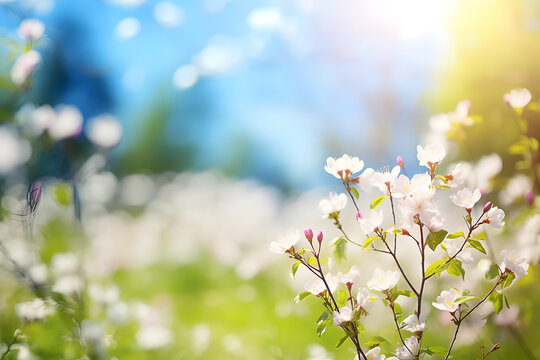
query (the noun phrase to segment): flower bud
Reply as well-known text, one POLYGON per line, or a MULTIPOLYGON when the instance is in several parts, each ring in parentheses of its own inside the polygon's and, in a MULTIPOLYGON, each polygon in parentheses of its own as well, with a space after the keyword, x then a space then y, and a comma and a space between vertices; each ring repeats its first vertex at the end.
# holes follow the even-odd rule
POLYGON ((493 205, 491 201, 488 201, 484 206, 483 210, 484 212, 484 213, 489 211, 492 207, 492 205, 493 205))
POLYGON ((317 239, 319 242, 320 244, 323 240, 323 235, 322 231, 319 231, 317 235, 317 239))
POLYGON ((313 233, 312 229, 308 229, 304 231, 304 234, 307 240, 311 243, 313 238, 313 233))
POLYGON ((363 218, 363 217, 360 211, 357 211, 356 214, 356 219, 358 220, 363 218))
POLYGON ((404 167, 404 161, 402 157, 398 155, 396 159, 397 164, 402 168, 404 167))
POLYGON ((534 202, 534 192, 532 191, 530 191, 526 193, 524 197, 526 202, 530 205, 532 205, 534 202))

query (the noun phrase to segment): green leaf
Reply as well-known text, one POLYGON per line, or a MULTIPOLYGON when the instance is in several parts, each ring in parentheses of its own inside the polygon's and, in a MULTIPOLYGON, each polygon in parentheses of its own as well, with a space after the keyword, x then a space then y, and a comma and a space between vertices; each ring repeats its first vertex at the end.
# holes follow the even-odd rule
POLYGON ((416 297, 414 296, 416 296, 412 291, 408 290, 398 290, 397 292, 397 296, 416 297))
POLYGON ((497 314, 499 314, 503 307, 503 302, 504 302, 502 293, 498 291, 493 291, 495 292, 492 292, 488 299, 489 301, 493 303, 494 309, 497 314))
POLYGON ((472 238, 479 240, 486 240, 487 238, 487 233, 484 231, 482 231, 478 233, 473 236, 472 238))
POLYGON ((499 269, 497 265, 493 263, 485 274, 485 278, 488 280, 490 280, 496 278, 499 274, 499 269))
POLYGON ((357 189, 353 187, 351 187, 350 190, 358 201, 359 198, 359 193, 357 189))
POLYGON ((480 241, 477 240, 472 238, 470 238, 466 241, 470 244, 468 247, 469 248, 473 248, 483 253, 484 254, 486 254, 486 251, 480 242, 480 241))
POLYGON ((395 302, 393 303, 394 307, 394 311, 396 315, 400 315, 404 312, 403 311, 399 303, 395 302))
POLYGON ((457 232, 449 234, 448 234, 447 238, 450 239, 455 239, 461 237, 465 237, 463 232, 457 232))
POLYGON ((438 276, 449 267, 448 266, 447 260, 438 260, 429 265, 425 272, 425 276, 428 277, 433 275, 434 274, 438 276))
POLYGON ((338 305, 341 307, 345 306, 349 297, 347 291, 342 289, 339 289, 338 292, 338 305))
POLYGON ((329 311, 327 310, 325 310, 319 317, 316 323, 316 325, 320 325, 322 322, 327 321, 330 319, 331 315, 329 311))
POLYGON ((429 355, 439 354, 443 354, 447 352, 447 348, 440 346, 430 346, 420 351, 423 352, 429 355))
POLYGON ((311 295, 312 295, 312 293, 308 291, 303 291, 295 297, 294 302, 296 303, 300 303, 298 302, 302 301, 311 295))
POLYGON ((370 204, 370 209, 375 209, 384 202, 384 200, 388 197, 384 195, 382 196, 380 196, 373 199, 370 204))
POLYGON ((434 187, 442 189, 449 189, 452 187, 448 185, 437 185, 434 187))
POLYGON ((427 237, 426 242, 430 248, 434 251, 435 251, 436 247, 443 241, 448 233, 446 230, 441 230, 437 232, 430 232, 428 236, 427 237))
POLYGON ((454 303, 459 304, 464 303, 469 301, 478 299, 477 297, 473 296, 461 296, 463 297, 459 297, 454 300, 454 303))
POLYGON ((374 236, 367 238, 365 242, 363 243, 362 248, 364 249, 368 247, 373 241, 379 238, 378 236, 374 236))
POLYGON ((302 262, 298 261, 292 264, 291 273, 293 278, 294 278, 296 273, 298 270, 299 266, 301 263, 302 262))
POLYGON ((453 276, 459 277, 461 276, 464 280, 465 272, 465 271, 462 266, 462 262, 454 257, 448 264, 448 268, 447 270, 449 274, 453 276))
POLYGON ((516 277, 514 273, 510 272, 511 273, 506 273, 504 279, 501 284, 501 288, 503 288, 503 289, 510 286, 516 277))
POLYGON ((327 324, 327 322, 326 321, 317 326, 317 336, 320 337, 323 335, 326 330, 327 324))
POLYGON ((347 241, 344 237, 340 237, 333 243, 334 249, 334 257, 340 265, 342 261, 346 259, 346 255, 347 241))
POLYGON ((349 337, 350 336, 346 335, 343 337, 337 342, 336 347, 337 348, 339 348, 349 337))
POLYGON ((309 265, 316 266, 318 266, 318 263, 316 257, 312 256, 310 256, 307 261, 309 265))

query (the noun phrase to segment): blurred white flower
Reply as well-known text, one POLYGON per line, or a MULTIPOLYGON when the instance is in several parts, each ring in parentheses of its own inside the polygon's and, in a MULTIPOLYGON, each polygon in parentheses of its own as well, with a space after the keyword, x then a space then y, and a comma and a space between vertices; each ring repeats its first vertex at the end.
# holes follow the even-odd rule
POLYGON ((40 285, 44 284, 47 281, 48 277, 48 271, 47 266, 43 263, 38 263, 33 265, 28 269, 28 273, 32 282, 35 284, 40 285))
POLYGON ((72 253, 56 253, 52 259, 52 263, 53 273, 57 276, 76 274, 79 268, 79 261, 76 255, 72 253))
POLYGON ((462 296, 462 292, 457 289, 453 288, 449 290, 443 290, 440 295, 437 297, 436 301, 431 304, 436 308, 443 311, 454 312, 459 308, 459 304, 454 303, 456 299, 462 296))
POLYGON ((174 28, 179 26, 183 23, 184 19, 184 14, 181 8, 177 5, 169 1, 160 1, 155 5, 154 10, 154 17, 159 24, 165 27, 170 28, 174 28))
POLYGON ((37 298, 31 301, 20 303, 15 306, 15 310, 18 317, 23 320, 27 322, 36 321, 43 321, 47 315, 54 313, 54 307, 50 301, 46 301, 40 298, 37 298))
POLYGON ((397 271, 384 271, 379 268, 377 268, 374 273, 371 279, 367 283, 367 287, 371 290, 382 291, 386 291, 394 287, 398 282, 400 278, 400 273, 397 271))
POLYGON ((89 344, 90 344, 94 347, 102 347, 105 340, 105 331, 102 324, 95 321, 88 320, 84 320, 81 324, 81 336, 82 340, 89 344))
POLYGON ((48 134, 53 140, 57 141, 79 135, 82 129, 83 118, 81 113, 77 107, 69 105, 60 105, 56 107, 56 116, 53 121, 50 122, 48 128, 48 134))
POLYGON ((206 324, 201 323, 194 326, 192 330, 192 340, 194 351, 199 355, 203 353, 207 349, 210 344, 212 337, 212 332, 210 327, 206 324))
POLYGON ((80 276, 76 275, 63 275, 57 279, 51 291, 62 294, 66 296, 78 296, 81 294, 84 287, 84 281, 80 276))
MULTIPOLYGON (((388 195, 388 186, 391 190, 394 188, 401 170, 401 168, 398 164, 397 166, 393 167, 391 171, 386 168, 380 171, 374 172, 370 175, 371 181, 373 186, 378 188, 382 192, 388 195)), ((367 171, 370 169, 366 169, 366 173, 367 171)))
POLYGON ((34 41, 43 35, 45 27, 42 22, 36 19, 24 19, 21 23, 18 30, 19 35, 23 38, 30 41, 34 41))
POLYGON ((85 132, 90 141, 96 145, 105 148, 110 148, 116 146, 120 141, 122 134, 122 127, 116 118, 108 114, 104 114, 90 119, 86 127, 85 132))
POLYGON ((396 354, 399 359, 413 359, 417 358, 417 354, 419 353, 420 348, 420 344, 417 337, 416 336, 412 336, 406 339, 405 338, 405 343, 406 347, 397 348, 396 350, 396 354))
POLYGON ((419 332, 424 331, 425 327, 425 316, 423 313, 420 318, 420 320, 416 314, 412 314, 414 315, 410 315, 402 321, 402 326, 405 325, 403 328, 404 330, 412 332, 419 332))
POLYGON ((451 200, 458 206, 467 209, 472 209, 476 203, 480 200, 481 196, 481 192, 477 189, 463 188, 465 189, 460 190, 455 194, 450 196, 451 200))
POLYGON ((31 148, 29 142, 19 137, 19 136, 15 129, 3 124, 0 128, 0 174, 5 174, 11 171, 18 166, 24 164, 31 157, 31 148))
POLYGON ((505 94, 503 98, 504 102, 510 106, 515 109, 524 108, 532 100, 532 96, 528 89, 524 88, 520 89, 512 89, 509 93, 505 94))
POLYGON ((138 346, 146 350, 155 349, 163 347, 172 342, 173 336, 172 332, 168 329, 160 325, 155 324, 153 325, 148 325, 142 326, 136 334, 136 338, 138 346))
POLYGON ((509 205, 516 199, 524 196, 533 189, 532 180, 527 176, 523 174, 517 174, 509 180, 507 184, 503 190, 499 194, 499 199, 503 205, 509 205))
POLYGON ((503 260, 501 266, 503 270, 508 270, 514 273, 517 279, 526 275, 527 275, 527 271, 529 267, 529 265, 526 258, 520 257, 517 251, 513 250, 509 253, 506 249, 501 252, 501 256, 503 260))
POLYGON ((420 144, 417 147, 417 158, 419 161, 419 165, 424 166, 431 167, 431 165, 435 165, 442 161, 446 155, 446 151, 443 145, 439 143, 432 143, 423 148, 420 144))
MULTIPOLYGON (((328 290, 322 279, 317 278, 304 285, 305 290, 310 292, 314 295, 319 295, 326 290, 328 290)), ((328 273, 325 277, 329 288, 332 293, 336 291, 338 286, 338 277, 328 273)))
POLYGON ((504 211, 495 206, 496 207, 492 207, 486 214, 486 217, 484 221, 492 226, 497 229, 502 228, 505 224, 504 219, 505 215, 504 211))
POLYGON ((334 323, 336 326, 340 326, 345 322, 351 321, 353 319, 354 311, 347 307, 343 307, 338 311, 333 311, 333 319, 334 323))
POLYGON ((293 248, 300 239, 301 237, 299 230, 289 230, 286 235, 271 243, 270 246, 270 251, 275 252, 273 253, 281 254, 286 252, 293 248))
POLYGON ((41 56, 36 50, 31 50, 25 53, 24 53, 17 58, 14 63, 11 69, 11 79, 15 85, 20 86, 26 83, 29 76, 33 74, 37 66, 41 61, 41 56))
MULTIPOLYGON (((452 257, 459 252, 461 247, 463 243, 463 239, 448 239, 447 237, 444 241, 448 255, 452 257)), ((469 248, 465 248, 455 257, 461 261, 465 264, 471 264, 474 260, 473 255, 475 250, 469 248)))
POLYGON ((117 39, 122 40, 127 40, 135 36, 140 32, 141 26, 139 20, 133 17, 129 17, 122 20, 118 23, 114 29, 114 34, 117 39))
POLYGON ((360 225, 365 234, 369 234, 373 232, 380 227, 383 221, 383 214, 382 210, 369 210, 367 217, 363 216, 357 218, 360 225))
POLYGON ((329 215, 333 213, 338 212, 342 210, 346 207, 347 201, 347 196, 343 193, 338 194, 334 193, 330 193, 329 198, 325 198, 321 200, 319 204, 319 208, 323 214, 323 218, 328 218, 329 215))
POLYGON ((494 315, 494 323, 500 326, 512 326, 517 324, 519 312, 519 308, 516 304, 510 307, 511 308, 503 307, 503 308, 499 313, 494 315))

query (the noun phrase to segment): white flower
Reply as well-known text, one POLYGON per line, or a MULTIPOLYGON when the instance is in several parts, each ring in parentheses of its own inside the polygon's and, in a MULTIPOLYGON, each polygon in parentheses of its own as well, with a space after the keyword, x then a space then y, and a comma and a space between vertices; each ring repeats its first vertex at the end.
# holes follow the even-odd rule
POLYGON ((418 340, 415 336, 411 336, 405 340, 405 343, 406 347, 397 348, 396 350, 396 354, 399 359, 412 359, 416 358, 420 349, 420 345, 418 340))
POLYGON ((371 279, 367 283, 368 288, 372 290, 381 291, 385 291, 390 289, 394 287, 398 282, 400 278, 400 273, 397 271, 387 271, 385 272, 377 267, 371 279))
POLYGON ((495 153, 482 157, 473 168, 473 172, 475 176, 470 178, 475 180, 475 187, 479 188, 482 193, 485 194, 491 191, 492 189, 491 179, 496 175, 501 172, 502 168, 502 160, 498 154, 495 153))
POLYGON ((401 167, 397 164, 390 172, 387 168, 381 171, 375 172, 371 175, 372 184, 379 189, 382 193, 388 194, 388 188, 393 189, 400 173, 401 167))
POLYGON ((504 211, 495 206, 490 209, 486 214, 486 219, 483 221, 489 224, 495 228, 498 229, 504 226, 505 222, 503 220, 505 215, 504 211))
POLYGON ((417 146, 417 158, 419 161, 419 165, 424 166, 431 167, 431 165, 435 165, 442 161, 446 155, 446 151, 444 147, 439 143, 431 143, 433 144, 428 144, 425 148, 420 145, 417 146))
POLYGON ((463 188, 465 189, 460 190, 454 195, 450 196, 451 200, 458 206, 468 209, 472 209, 476 203, 480 200, 481 192, 477 189, 463 188))
POLYGON ((375 231, 376 229, 380 227, 383 221, 383 214, 382 210, 378 210, 370 210, 367 217, 358 217, 358 221, 364 233, 368 234, 375 231))
POLYGON ((29 76, 34 73, 36 67, 41 61, 41 56, 36 50, 31 50, 19 56, 15 61, 11 70, 10 76, 13 83, 18 86, 25 84, 29 76))
POLYGON ((337 159, 332 157, 328 157, 326 162, 325 171, 339 179, 349 179, 351 175, 361 171, 365 163, 357 157, 351 157, 345 153, 343 156, 337 159))
POLYGON ((107 114, 104 114, 90 119, 86 127, 85 132, 90 141, 96 145, 105 148, 110 148, 116 146, 120 141, 122 134, 122 127, 115 117, 107 114))
POLYGON ((343 193, 338 194, 334 193, 330 193, 328 198, 322 199, 319 204, 319 207, 323 214, 323 218, 327 218, 331 214, 340 211, 344 209, 347 203, 347 196, 343 193))
POLYGON ((455 111, 448 114, 449 120, 452 123, 456 124, 460 124, 468 126, 472 125, 474 123, 473 119, 469 116, 469 112, 471 105, 470 100, 461 100, 456 106, 455 111))
POLYGON ((441 295, 437 297, 436 301, 431 304, 436 308, 443 311, 455 312, 459 308, 459 304, 454 303, 456 299, 462 296, 462 291, 453 288, 448 291, 445 290, 441 292, 441 295))
POLYGON ((510 106, 515 109, 523 108, 532 100, 532 96, 528 89, 524 88, 520 89, 514 89, 510 91, 510 93, 505 94, 503 98, 505 103, 506 103, 510 106))
MULTIPOLYGON (((314 295, 318 296, 326 290, 327 290, 326 286, 323 280, 318 278, 304 285, 305 290, 310 292, 314 295)), ((338 277, 328 273, 325 278, 329 288, 332 293, 335 292, 338 286, 338 277)))
POLYGON ((72 253, 58 253, 53 256, 52 260, 52 264, 53 272, 56 276, 71 275, 77 273, 79 268, 79 261, 76 255, 72 253))
POLYGON ((36 321, 43 321, 46 316, 54 312, 54 308, 51 303, 40 298, 37 298, 31 301, 20 303, 15 306, 15 310, 18 317, 27 322, 36 321))
POLYGON ((358 281, 360 274, 356 265, 353 265, 350 269, 348 273, 344 274, 339 273, 338 277, 342 283, 346 285, 350 283, 351 285, 358 281))
POLYGON ((351 309, 347 307, 342 307, 339 312, 335 311, 333 311, 334 323, 335 325, 340 326, 345 322, 351 321, 353 318, 354 313, 351 309))
POLYGON ((529 267, 529 265, 526 258, 520 257, 518 253, 514 249, 510 253, 504 249, 501 253, 501 257, 503 258, 503 262, 501 266, 504 270, 509 270, 515 274, 516 278, 519 278, 523 276, 527 275, 527 271, 529 267))
POLYGON ((279 254, 285 253, 293 248, 300 239, 301 235, 299 230, 294 230, 288 231, 286 235, 271 243, 270 246, 270 251, 279 254))
POLYGON ((136 337, 137 343, 141 348, 146 349, 155 349, 163 347, 167 345, 172 341, 173 337, 172 332, 168 329, 158 324, 153 324, 147 325, 141 327, 137 333, 136 337))
POLYGON ((378 346, 373 348, 367 352, 365 354, 367 360, 385 360, 385 355, 379 355, 380 351, 380 347, 378 346))
POLYGON ((56 109, 57 114, 55 119, 49 123, 48 133, 51 138, 56 141, 71 137, 77 136, 82 131, 83 118, 81 112, 75 106, 67 105, 58 105, 56 109))
POLYGON ((523 174, 518 174, 510 179, 507 184, 505 188, 500 192, 499 196, 500 200, 503 205, 508 205, 512 203, 516 198, 522 197, 533 189, 532 180, 527 176, 523 174))
POLYGON ((372 294, 370 293, 368 289, 364 288, 358 290, 357 297, 357 308, 365 308, 365 307, 369 301, 373 301, 377 298, 372 294))
POLYGON ((494 321, 497 325, 504 326, 511 326, 517 323, 518 319, 519 311, 519 307, 515 305, 513 305, 513 306, 509 308, 503 307, 503 308, 498 315, 497 313, 494 317, 494 321))
POLYGON ((406 325, 402 329, 412 332, 419 332, 424 331, 425 327, 425 318, 424 314, 422 314, 420 319, 417 318, 419 317, 416 314, 410 315, 402 321, 402 325, 406 325))
POLYGON ((84 287, 84 281, 80 276, 76 275, 65 275, 58 278, 53 286, 52 291, 62 294, 66 296, 76 296, 80 295, 84 287))
POLYGON ((44 24, 40 21, 36 19, 24 19, 20 24, 18 31, 19 35, 23 38, 27 40, 34 41, 38 39, 39 37, 43 35, 45 29, 44 24))
POLYGON ((4 125, 0 127, 0 174, 4 174, 10 172, 18 166, 23 164, 31 157, 31 147, 28 141, 21 138, 14 128, 4 125))

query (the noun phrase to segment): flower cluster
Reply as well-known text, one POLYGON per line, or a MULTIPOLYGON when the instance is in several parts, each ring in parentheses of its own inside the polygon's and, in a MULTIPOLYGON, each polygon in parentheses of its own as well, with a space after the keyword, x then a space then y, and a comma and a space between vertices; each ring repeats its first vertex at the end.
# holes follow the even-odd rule
MULTIPOLYGON (((326 308, 318 322, 318 333, 322 334, 329 320, 344 330, 344 336, 339 345, 349 339, 355 347, 356 359, 416 359, 425 353, 432 353, 441 347, 422 346, 423 334, 429 330, 423 305, 427 286, 443 274, 464 278, 466 273, 463 265, 472 262, 477 254, 488 253, 482 243, 485 237, 482 227, 489 226, 497 230, 504 226, 505 212, 488 201, 478 206, 486 190, 475 187, 465 187, 469 173, 463 164, 457 164, 449 173, 440 173, 439 168, 446 155, 446 149, 440 144, 435 143, 417 147, 417 157, 420 165, 429 169, 424 173, 407 176, 403 159, 398 156, 396 167, 377 171, 369 168, 360 173, 365 162, 345 154, 340 158, 328 158, 325 170, 343 182, 346 193, 331 193, 329 198, 321 200, 319 205, 324 217, 331 219, 342 235, 334 244, 337 249, 350 244, 391 258, 396 266, 395 270, 376 269, 364 288, 359 280, 368 269, 355 265, 345 273, 333 274, 323 268, 322 252, 323 234, 319 232, 315 243, 311 228, 303 232, 310 247, 305 248, 300 245, 300 232, 294 232, 271 244, 272 251, 286 254, 295 261, 292 268, 293 276, 302 266, 316 277, 295 300, 300 301, 313 294, 321 300, 326 308), (401 344, 389 354, 382 354, 379 345, 362 344, 359 329, 363 328, 364 318, 369 315, 366 306, 379 297, 392 314, 401 344), (419 283, 414 283, 415 276, 405 271, 399 255, 404 241, 410 241, 417 249, 418 262, 421 266, 419 283), (349 197, 355 208, 354 215, 366 238, 362 241, 356 241, 348 236, 341 222, 349 197), (451 232, 445 229, 450 216, 455 217, 459 212, 465 221, 465 231, 451 232), (373 188, 380 192, 365 209, 361 206, 359 190, 368 192, 373 188), (447 202, 457 207, 454 211, 443 214, 439 192, 446 193, 447 202), (399 297, 410 297, 415 304, 414 309, 403 309, 399 297), (427 254, 431 250, 437 259, 429 264, 427 254), (383 210, 386 201, 388 213, 383 210)), ((514 280, 527 274, 527 261, 515 252, 502 251, 502 266, 494 265, 487 270, 486 279, 495 281, 488 293, 482 298, 470 294, 469 290, 451 289, 443 291, 432 303, 434 308, 449 313, 456 325, 455 338, 463 321, 479 306, 487 300, 492 301, 495 312, 500 312, 507 296, 501 291, 512 284, 514 280)), ((459 104, 455 113, 447 116, 447 120, 467 124, 470 102, 459 104)), ((445 351, 448 359, 454 345, 453 341, 445 351)))

